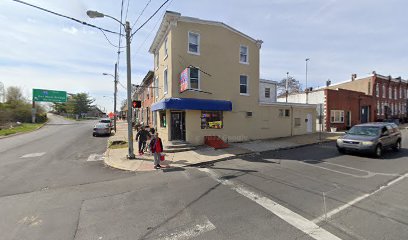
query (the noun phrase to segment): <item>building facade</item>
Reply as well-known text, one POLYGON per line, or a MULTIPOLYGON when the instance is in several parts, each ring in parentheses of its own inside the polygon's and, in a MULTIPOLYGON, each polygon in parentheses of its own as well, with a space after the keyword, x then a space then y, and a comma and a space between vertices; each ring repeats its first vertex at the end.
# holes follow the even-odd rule
MULTIPOLYGON (((314 106, 306 105, 295 105, 274 103, 270 101, 262 102, 259 95, 260 90, 259 69, 259 54, 262 43, 223 23, 182 16, 178 13, 172 12, 166 12, 159 29, 149 50, 154 56, 154 71, 155 103, 151 108, 157 117, 157 129, 163 141, 187 141, 196 145, 203 144, 205 136, 217 136, 228 142, 247 141, 245 140, 288 136, 312 132, 316 129, 309 123, 315 119, 314 106)), ((271 88, 269 97, 273 98, 277 91, 271 88)))
POLYGON ((141 100, 141 108, 135 109, 135 114, 136 124, 139 125, 152 127, 156 127, 155 125, 156 121, 155 117, 152 112, 151 107, 155 101, 154 90, 154 71, 148 71, 148 72, 140 84, 136 86, 135 92, 132 99, 141 100))
POLYGON ((273 103, 277 102, 277 82, 269 80, 264 79, 260 79, 259 82, 259 102, 262 103, 273 103))

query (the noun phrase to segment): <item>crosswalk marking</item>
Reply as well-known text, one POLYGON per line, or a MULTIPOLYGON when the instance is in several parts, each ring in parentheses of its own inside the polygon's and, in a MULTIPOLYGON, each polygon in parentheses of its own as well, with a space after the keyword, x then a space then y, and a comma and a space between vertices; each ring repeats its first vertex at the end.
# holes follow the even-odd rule
POLYGON ((102 154, 92 154, 88 157, 87 161, 103 161, 105 158, 106 157, 102 154))
POLYGON ((20 158, 27 158, 40 157, 46 154, 46 152, 42 152, 38 153, 32 153, 21 156, 20 158))
POLYGON ((209 169, 205 168, 199 168, 198 170, 208 173, 213 179, 220 183, 229 187, 233 190, 242 195, 255 202, 291 225, 302 231, 311 237, 317 240, 342 240, 336 236, 322 228, 312 221, 309 220, 298 214, 266 197, 254 192, 253 192, 246 187, 237 184, 230 180, 220 179, 215 172, 209 169))

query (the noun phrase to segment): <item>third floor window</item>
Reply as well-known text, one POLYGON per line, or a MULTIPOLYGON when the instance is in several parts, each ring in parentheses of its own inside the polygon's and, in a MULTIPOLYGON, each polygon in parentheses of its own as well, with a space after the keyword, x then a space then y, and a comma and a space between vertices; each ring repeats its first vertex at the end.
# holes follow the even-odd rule
POLYGON ((241 45, 240 48, 240 63, 248 63, 248 47, 243 45, 241 45))
POLYGON ((196 54, 200 54, 200 35, 196 33, 190 32, 188 34, 188 52, 191 53, 196 54))

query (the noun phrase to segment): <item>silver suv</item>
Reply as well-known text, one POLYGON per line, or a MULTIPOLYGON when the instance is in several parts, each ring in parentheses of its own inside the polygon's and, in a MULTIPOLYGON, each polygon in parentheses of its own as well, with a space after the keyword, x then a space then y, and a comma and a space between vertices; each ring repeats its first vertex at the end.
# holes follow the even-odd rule
POLYGON ((384 149, 391 148, 397 151, 401 149, 401 133, 399 130, 397 125, 393 123, 366 123, 353 126, 345 135, 337 139, 336 145, 339 152, 344 154, 347 150, 356 151, 370 153, 377 157, 381 157, 384 149))

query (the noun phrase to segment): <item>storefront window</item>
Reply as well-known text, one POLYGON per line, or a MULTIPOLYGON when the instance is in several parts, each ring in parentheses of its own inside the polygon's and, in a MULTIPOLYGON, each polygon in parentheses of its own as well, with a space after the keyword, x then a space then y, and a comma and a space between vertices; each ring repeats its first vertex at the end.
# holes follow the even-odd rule
POLYGON ((219 129, 223 128, 223 112, 221 111, 202 111, 201 114, 201 129, 219 129))
POLYGON ((166 112, 160 112, 160 127, 165 128, 166 128, 166 112))

